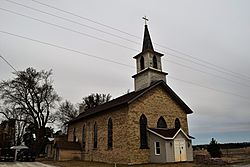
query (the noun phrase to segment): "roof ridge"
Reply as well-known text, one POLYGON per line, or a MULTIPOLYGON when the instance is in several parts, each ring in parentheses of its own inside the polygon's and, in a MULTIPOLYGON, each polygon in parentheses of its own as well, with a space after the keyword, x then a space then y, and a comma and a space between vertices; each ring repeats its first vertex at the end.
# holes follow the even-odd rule
POLYGON ((103 104, 87 110, 88 111, 83 112, 80 114, 74 119, 68 122, 69 123, 74 122, 76 121, 92 115, 95 114, 97 114, 103 111, 110 110, 108 109, 120 107, 124 105, 127 105, 131 103, 140 97, 145 93, 150 90, 159 85, 161 85, 164 90, 168 93, 170 97, 182 107, 184 112, 187 114, 193 113, 193 112, 177 94, 162 80, 157 80, 159 81, 152 82, 151 85, 143 89, 136 91, 134 91, 116 98, 110 101, 103 104))
POLYGON ((85 112, 87 112, 101 106, 105 105, 109 103, 112 103, 114 101, 124 97, 125 96, 127 96, 135 92, 136 91, 131 91, 133 92, 130 92, 126 94, 119 96, 113 99, 102 104, 96 106, 92 108, 87 109, 87 110, 79 114, 80 115, 85 112))

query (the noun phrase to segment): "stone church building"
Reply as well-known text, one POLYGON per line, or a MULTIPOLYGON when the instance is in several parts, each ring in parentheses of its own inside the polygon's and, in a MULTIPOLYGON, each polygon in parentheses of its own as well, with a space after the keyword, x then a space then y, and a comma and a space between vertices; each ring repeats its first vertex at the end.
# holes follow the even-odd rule
POLYGON ((166 83, 166 73, 162 71, 162 64, 161 59, 163 54, 155 51, 151 40, 147 25, 145 25, 142 51, 133 58, 136 60, 136 74, 133 76, 135 91, 124 95, 82 113, 68 123, 68 138, 66 143, 55 143, 56 156, 58 160, 62 160, 66 157, 76 158, 88 161, 96 161, 112 163, 129 164, 156 163, 162 163, 186 161, 193 161, 192 138, 189 134, 187 115, 193 112, 185 103, 166 83))

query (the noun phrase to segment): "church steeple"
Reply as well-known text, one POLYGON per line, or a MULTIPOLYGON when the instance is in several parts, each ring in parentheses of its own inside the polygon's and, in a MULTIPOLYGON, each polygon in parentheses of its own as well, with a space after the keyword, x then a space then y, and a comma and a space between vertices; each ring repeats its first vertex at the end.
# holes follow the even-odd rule
POLYGON ((142 51, 144 51, 149 50, 154 51, 152 43, 148 29, 147 25, 145 25, 144 33, 143 44, 142 51))
MULTIPOLYGON (((162 80, 166 82, 166 77, 167 73, 163 72, 162 73, 161 57, 164 55, 160 53, 155 51, 154 50, 153 45, 151 40, 150 35, 147 24, 145 22, 143 41, 142 52, 135 56, 134 57, 136 60, 137 74, 131 77, 135 78, 134 79, 135 91, 145 88, 151 85, 151 83, 155 81, 162 80)), ((148 19, 144 18, 142 18, 146 21, 148 19)))

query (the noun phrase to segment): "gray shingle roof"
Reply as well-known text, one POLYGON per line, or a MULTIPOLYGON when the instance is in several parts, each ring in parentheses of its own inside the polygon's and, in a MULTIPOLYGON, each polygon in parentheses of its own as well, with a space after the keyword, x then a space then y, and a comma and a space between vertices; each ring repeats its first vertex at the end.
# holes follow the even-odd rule
POLYGON ((164 81, 160 80, 153 83, 148 87, 138 91, 134 91, 132 92, 119 97, 108 102, 90 109, 84 112, 79 114, 76 118, 68 122, 68 123, 72 123, 80 120, 84 118, 98 114, 106 111, 112 109, 117 109, 121 107, 124 107, 131 103, 143 95, 150 90, 158 86, 162 86, 162 87, 176 102, 185 112, 186 114, 190 114, 194 112, 181 100, 181 99, 164 81))
POLYGON ((169 138, 173 138, 178 131, 180 129, 177 129, 173 128, 175 129, 170 129, 156 128, 148 128, 151 130, 157 133, 158 134, 159 134, 164 137, 169 138))

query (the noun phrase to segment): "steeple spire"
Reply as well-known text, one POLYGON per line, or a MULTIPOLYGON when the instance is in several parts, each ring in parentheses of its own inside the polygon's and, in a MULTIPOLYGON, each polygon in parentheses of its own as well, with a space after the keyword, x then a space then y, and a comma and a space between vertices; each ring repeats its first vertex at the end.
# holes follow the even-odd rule
POLYGON ((149 50, 154 51, 152 43, 149 32, 147 25, 145 24, 144 34, 143 43, 142 51, 144 51, 149 50))
POLYGON ((143 41, 142 52, 141 52, 132 58, 136 59, 136 65, 137 73, 131 77, 135 78, 134 79, 135 91, 136 91, 140 90, 149 86, 156 81, 162 80, 166 83, 166 77, 167 73, 163 72, 162 69, 161 58, 164 54, 154 51, 148 28, 146 22, 149 20, 145 17, 142 18, 145 20, 145 25, 143 41))

